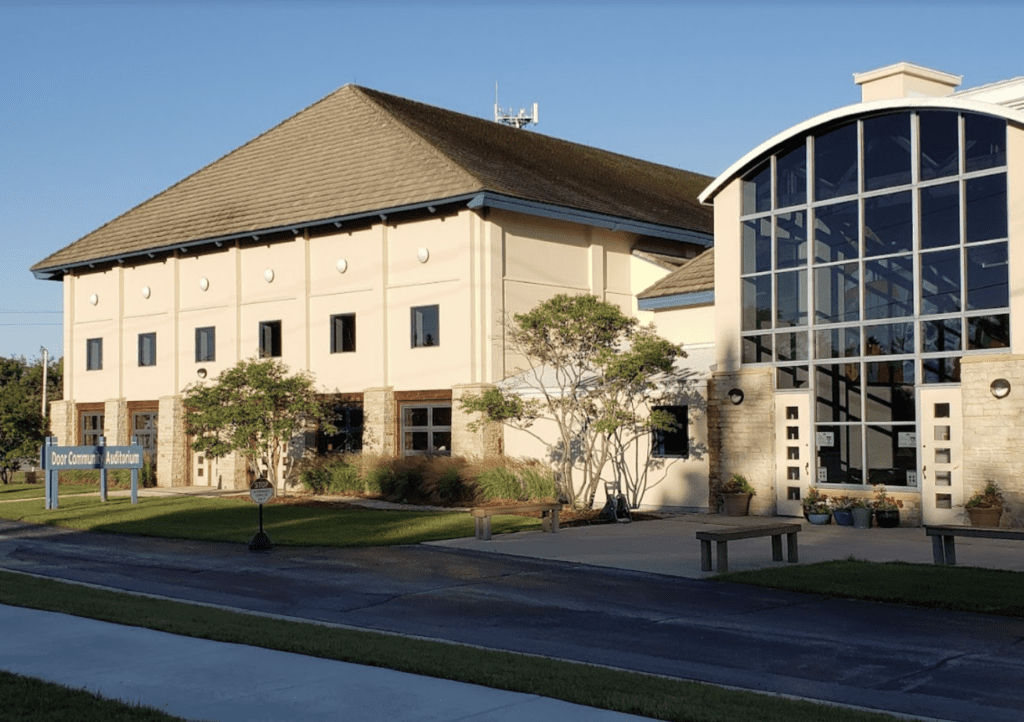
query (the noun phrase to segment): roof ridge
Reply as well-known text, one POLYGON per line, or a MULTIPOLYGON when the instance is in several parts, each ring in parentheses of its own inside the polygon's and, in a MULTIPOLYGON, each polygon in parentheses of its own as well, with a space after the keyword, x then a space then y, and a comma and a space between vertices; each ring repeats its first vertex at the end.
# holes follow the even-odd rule
MULTIPOLYGON (((433 143, 374 99, 367 91, 369 89, 356 85, 352 85, 357 97, 369 106, 378 114, 386 118, 397 127, 399 131, 412 138, 422 147, 441 159, 447 166, 474 182, 482 183, 484 179, 480 178, 439 148, 433 143)), ((409 102, 418 103, 422 105, 430 105, 416 101, 405 99, 409 102)), ((375 90, 372 92, 389 95, 380 91, 375 90)), ((429 106, 441 110, 446 110, 436 106, 429 106)))

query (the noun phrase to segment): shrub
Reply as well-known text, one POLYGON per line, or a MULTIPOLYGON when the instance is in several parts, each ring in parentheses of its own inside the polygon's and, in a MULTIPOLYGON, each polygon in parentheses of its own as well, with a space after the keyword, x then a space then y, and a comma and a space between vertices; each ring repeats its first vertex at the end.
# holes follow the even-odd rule
POLYGON ((539 462, 532 460, 497 457, 480 460, 471 467, 475 477, 478 496, 485 499, 536 500, 557 498, 558 493, 553 471, 539 462))
POLYGON ((426 463, 421 487, 425 496, 435 503, 449 504, 470 501, 475 497, 476 491, 467 474, 467 460, 461 457, 453 457, 440 456, 436 457, 425 457, 426 463))
POLYGON ((365 486, 358 467, 352 464, 349 459, 342 457, 329 468, 329 475, 327 491, 334 494, 355 493, 365 493, 365 486))

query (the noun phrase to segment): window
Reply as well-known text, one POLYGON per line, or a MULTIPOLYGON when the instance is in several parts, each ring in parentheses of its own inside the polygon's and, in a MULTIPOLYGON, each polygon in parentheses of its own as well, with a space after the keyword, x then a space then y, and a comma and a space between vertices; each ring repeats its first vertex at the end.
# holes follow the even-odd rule
POLYGON ((415 404, 403 405, 401 409, 401 439, 403 455, 451 455, 451 429, 452 407, 450 403, 437 403, 435 404, 415 404))
POLYGON ((156 411, 145 411, 132 413, 132 436, 135 436, 142 447, 145 455, 152 461, 156 461, 157 443, 158 415, 156 411))
POLYGON ((103 437, 104 414, 99 412, 82 412, 80 417, 81 421, 80 426, 80 434, 81 444, 85 446, 94 446, 99 444, 100 437, 103 437))
POLYGON ((413 348, 439 346, 439 305, 415 307, 411 308, 411 344, 413 348))
POLYGON ((102 370, 102 338, 87 339, 87 347, 86 370, 102 370))
POLYGON ((281 357, 281 348, 282 326, 281 321, 270 321, 260 322, 259 327, 259 355, 264 358, 269 357, 281 357))
POLYGON ((195 358, 196 362, 211 362, 215 361, 215 327, 202 327, 196 328, 195 337, 195 358))
POLYGON ((146 333, 138 335, 138 365, 141 367, 152 366, 156 366, 156 333, 146 333))
POLYGON ((363 427, 363 408, 361 404, 353 402, 343 402, 333 406, 329 419, 336 430, 333 434, 327 434, 320 430, 317 434, 317 453, 322 454, 339 453, 360 451, 362 447, 363 427))
POLYGON ((664 412, 671 415, 675 424, 675 428, 668 430, 653 430, 652 435, 652 456, 656 458, 683 457, 688 457, 689 452, 688 415, 688 406, 684 405, 654 406, 652 411, 659 412, 664 412))
POLYGON ((339 353, 356 352, 356 317, 354 313, 331 315, 331 336, 330 345, 331 353, 339 353))

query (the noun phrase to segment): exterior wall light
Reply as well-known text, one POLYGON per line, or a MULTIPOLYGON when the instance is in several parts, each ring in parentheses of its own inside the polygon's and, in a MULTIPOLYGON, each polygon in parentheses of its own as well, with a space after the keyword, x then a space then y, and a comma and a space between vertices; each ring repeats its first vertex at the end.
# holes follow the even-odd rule
POLYGON ((274 279, 275 275, 273 269, 268 268, 264 272, 263 277, 267 283, 271 283, 274 279))
POLYGON ((208 290, 209 286, 209 280, 205 277, 201 277, 199 281, 199 286, 202 291, 208 290))
POLYGON ((145 299, 149 299, 151 295, 151 290, 149 286, 144 286, 141 290, 141 294, 145 299))
POLYGON ((337 267, 338 272, 343 274, 347 271, 348 265, 347 260, 343 258, 339 258, 336 264, 336 269, 337 267))
POLYGON ((744 393, 741 389, 737 388, 733 388, 728 391, 727 395, 730 402, 734 405, 738 405, 742 403, 744 399, 744 393))
POLYGON ((417 252, 417 257, 420 263, 426 263, 429 258, 429 250, 425 247, 420 247, 417 252))
POLYGON ((94 293, 89 296, 89 303, 94 306, 98 304, 99 299, 97 294, 95 293, 94 293))
POLYGON ((990 386, 990 390, 993 396, 998 399, 1002 399, 1009 395, 1011 389, 1011 385, 1009 381, 1002 378, 1000 378, 993 381, 990 386))
POLYGON ((207 372, 206 368, 199 368, 197 371, 197 375, 199 379, 205 379, 207 376, 207 372))

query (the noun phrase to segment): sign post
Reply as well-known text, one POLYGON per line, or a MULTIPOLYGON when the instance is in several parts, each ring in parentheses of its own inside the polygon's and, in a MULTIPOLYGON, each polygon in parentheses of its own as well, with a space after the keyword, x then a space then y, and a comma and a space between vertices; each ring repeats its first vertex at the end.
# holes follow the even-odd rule
POLYGON ((269 537, 265 532, 263 526, 263 504, 271 500, 275 495, 275 489, 272 483, 265 478, 260 478, 253 481, 250 485, 250 498, 259 505, 259 529, 257 533, 249 542, 249 550, 254 551, 264 551, 272 548, 272 543, 269 537))

